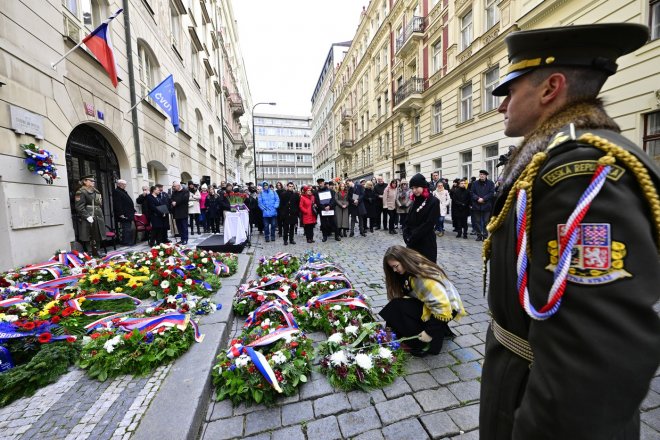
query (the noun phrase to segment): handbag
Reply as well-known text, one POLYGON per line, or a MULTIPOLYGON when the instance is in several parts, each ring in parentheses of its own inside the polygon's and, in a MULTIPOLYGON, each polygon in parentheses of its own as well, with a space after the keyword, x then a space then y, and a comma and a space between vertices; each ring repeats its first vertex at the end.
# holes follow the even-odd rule
POLYGON ((191 208, 194 206, 194 201, 190 200, 188 202, 188 207, 191 208))
POLYGON ((154 208, 156 208, 156 210, 164 216, 165 216, 170 213, 166 205, 158 205, 154 208))

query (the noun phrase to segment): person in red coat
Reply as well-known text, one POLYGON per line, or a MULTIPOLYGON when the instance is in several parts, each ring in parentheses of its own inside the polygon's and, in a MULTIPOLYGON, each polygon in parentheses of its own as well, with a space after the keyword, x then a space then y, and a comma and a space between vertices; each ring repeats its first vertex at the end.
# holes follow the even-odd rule
POLYGON ((308 243, 313 243, 313 231, 316 224, 317 216, 315 209, 315 200, 313 195, 311 186, 304 186, 302 189, 302 194, 300 200, 299 206, 302 217, 302 221, 306 238, 308 243))

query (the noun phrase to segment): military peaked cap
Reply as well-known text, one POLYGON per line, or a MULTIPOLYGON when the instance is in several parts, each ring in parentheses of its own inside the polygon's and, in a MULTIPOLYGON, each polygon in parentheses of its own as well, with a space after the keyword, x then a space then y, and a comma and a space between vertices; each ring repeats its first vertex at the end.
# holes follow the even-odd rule
POLYGON ((614 74, 617 69, 616 59, 637 49, 645 44, 649 37, 649 31, 646 26, 632 23, 604 23, 591 25, 575 25, 515 32, 506 37, 510 65, 505 79, 491 92, 495 96, 507 96, 511 81, 536 68, 554 66, 588 68, 603 71, 610 75, 614 74))

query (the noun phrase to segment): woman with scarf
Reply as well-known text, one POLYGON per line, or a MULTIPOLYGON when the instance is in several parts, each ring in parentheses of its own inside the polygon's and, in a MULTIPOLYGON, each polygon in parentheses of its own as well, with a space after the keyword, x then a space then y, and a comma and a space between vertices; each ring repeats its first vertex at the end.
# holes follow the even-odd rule
POLYGON ((387 250, 383 259, 383 269, 385 274, 388 303, 379 313, 398 336, 405 338, 417 336, 417 339, 408 340, 403 343, 409 347, 412 355, 420 357, 439 354, 445 337, 454 336, 447 323, 454 319, 459 319, 466 314, 459 294, 442 269, 414 250, 396 245, 387 250))
POLYGON ((399 185, 397 189, 396 202, 396 210, 402 230, 406 222, 407 214, 412 201, 411 197, 412 193, 410 189, 406 180, 402 180, 399 185))
POLYGON ((313 235, 313 231, 316 224, 317 215, 314 195, 312 193, 312 186, 303 186, 299 204, 304 232, 308 243, 314 243, 313 235))
POLYGON ((338 189, 335 195, 336 206, 335 209, 335 220, 337 225, 337 229, 339 234, 343 233, 343 237, 347 237, 347 233, 349 226, 349 208, 348 191, 344 182, 340 182, 338 185, 338 189))
POLYGON ((434 197, 438 198, 440 209, 440 213, 435 229, 439 236, 443 236, 445 231, 444 221, 445 223, 445 217, 449 212, 451 201, 449 194, 449 191, 446 190, 442 181, 437 183, 436 188, 433 192, 434 197))
POLYGON ((416 250, 431 262, 436 264, 437 256, 437 244, 434 229, 438 218, 440 214, 438 199, 432 196, 428 189, 428 184, 425 178, 422 174, 418 173, 410 181, 410 185, 413 195, 413 201, 409 209, 407 218, 403 230, 403 238, 408 248, 416 250))

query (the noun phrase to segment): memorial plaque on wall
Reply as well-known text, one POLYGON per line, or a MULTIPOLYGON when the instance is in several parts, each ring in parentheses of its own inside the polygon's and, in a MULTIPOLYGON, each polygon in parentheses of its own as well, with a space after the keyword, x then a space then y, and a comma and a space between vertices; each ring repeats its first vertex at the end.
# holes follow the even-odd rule
POLYGON ((37 114, 16 106, 10 105, 11 128, 15 131, 16 134, 28 134, 32 135, 37 139, 44 139, 44 133, 43 116, 37 114))

